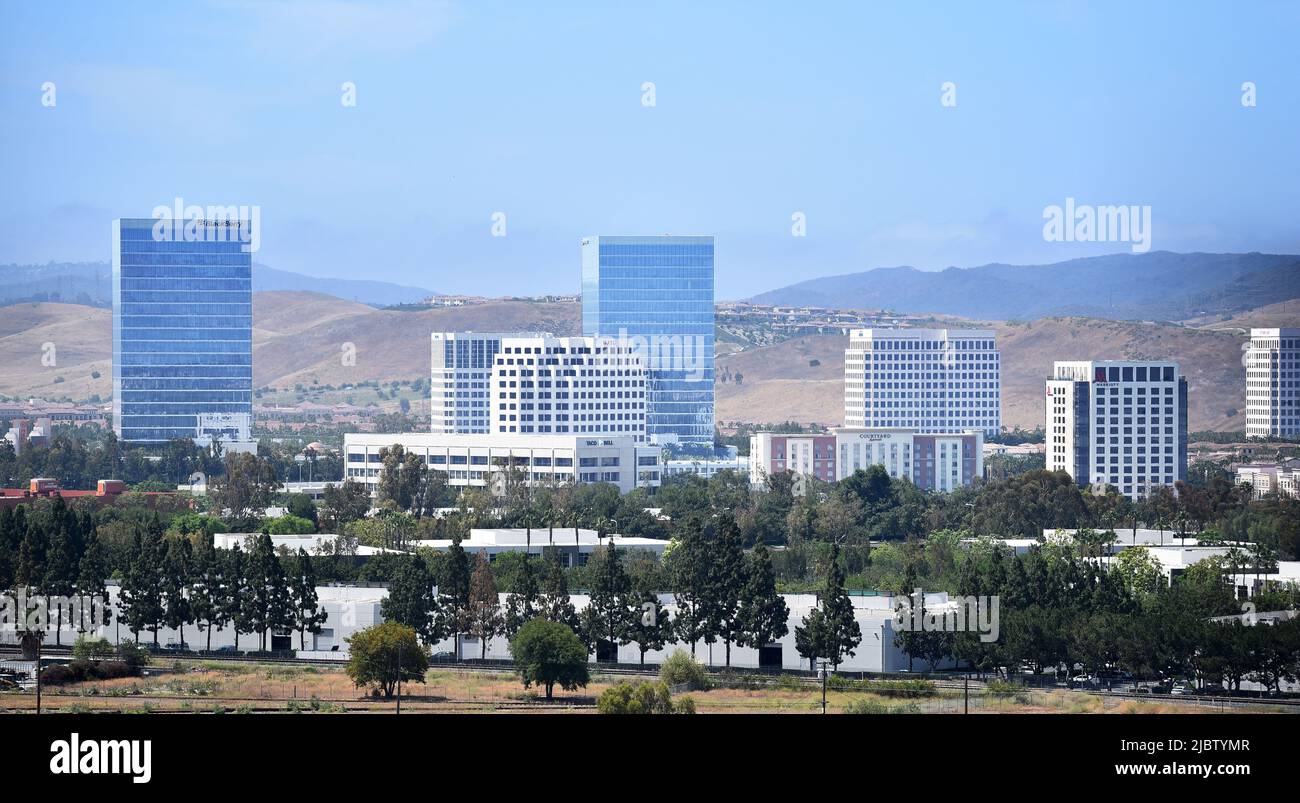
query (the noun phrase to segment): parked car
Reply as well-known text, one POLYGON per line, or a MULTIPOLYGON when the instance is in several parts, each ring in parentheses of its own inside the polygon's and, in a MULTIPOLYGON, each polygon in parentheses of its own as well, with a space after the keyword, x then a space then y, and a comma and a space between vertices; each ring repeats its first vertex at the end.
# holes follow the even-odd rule
POLYGON ((232 654, 240 652, 232 645, 225 645, 220 647, 212 652, 218 653, 225 654, 232 654))
POLYGON ((436 663, 450 663, 455 661, 455 656, 453 652, 449 651, 439 651, 431 655, 430 661, 436 663))
POLYGON ((173 652, 183 651, 188 652, 190 648, 188 644, 184 642, 168 642, 163 648, 164 651, 173 652))

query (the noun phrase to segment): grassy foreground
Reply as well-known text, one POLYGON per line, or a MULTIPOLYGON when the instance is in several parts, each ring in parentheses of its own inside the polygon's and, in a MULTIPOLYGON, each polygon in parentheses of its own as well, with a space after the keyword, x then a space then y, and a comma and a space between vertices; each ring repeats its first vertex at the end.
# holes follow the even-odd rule
MULTIPOLYGON (((287 666, 237 662, 207 662, 182 660, 165 669, 154 668, 148 677, 82 682, 44 689, 41 709, 48 712, 229 713, 392 712, 397 702, 376 697, 356 688, 341 667, 287 666)), ((827 711, 838 714, 850 706, 874 713, 962 713, 969 704, 969 713, 1217 713, 1220 708, 1173 700, 1155 702, 1061 690, 993 694, 974 683, 968 704, 961 689, 937 688, 932 694, 905 699, 858 688, 828 690, 827 711)), ((591 685, 574 693, 557 691, 555 700, 547 703, 535 690, 525 690, 512 672, 441 668, 428 671, 425 684, 403 684, 403 712, 595 713, 594 701, 605 688, 629 677, 593 673, 591 685)), ((821 688, 786 676, 766 684, 731 679, 719 681, 715 676, 713 689, 689 692, 699 713, 744 713, 807 714, 821 711, 821 688)), ((34 693, 0 692, 0 712, 14 713, 35 711, 34 693)))

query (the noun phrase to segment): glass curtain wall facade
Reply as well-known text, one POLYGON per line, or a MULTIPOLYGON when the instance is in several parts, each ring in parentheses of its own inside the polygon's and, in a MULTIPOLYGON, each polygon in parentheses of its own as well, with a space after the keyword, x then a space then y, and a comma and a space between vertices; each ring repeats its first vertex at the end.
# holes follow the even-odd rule
POLYGON ((711 444, 714 434, 714 238, 710 236, 661 236, 595 236, 582 239, 582 295, 583 335, 631 339, 630 347, 642 353, 647 371, 647 436, 659 443, 711 444))
POLYGON ((113 223, 113 427, 120 440, 131 442, 160 442, 174 438, 248 440, 252 406, 252 326, 251 253, 238 234, 240 222, 210 221, 177 226, 163 236, 155 236, 155 219, 120 219, 113 223))

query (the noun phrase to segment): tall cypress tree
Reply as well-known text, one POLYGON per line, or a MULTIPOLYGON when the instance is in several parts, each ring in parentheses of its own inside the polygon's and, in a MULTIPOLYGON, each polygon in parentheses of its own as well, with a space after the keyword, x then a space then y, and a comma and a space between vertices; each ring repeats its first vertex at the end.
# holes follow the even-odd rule
POLYGON ((745 557, 739 528, 730 513, 720 516, 716 534, 712 541, 711 558, 708 563, 710 597, 709 614, 710 628, 725 642, 725 666, 730 667, 731 645, 740 636, 738 619, 746 573, 745 557))
POLYGON ((823 656, 837 669, 843 658, 853 655, 862 638, 860 627, 855 618, 851 600, 846 592, 844 571, 840 564, 838 544, 833 544, 822 604, 826 619, 825 642, 823 656))
POLYGON ((138 642, 140 631, 145 630, 152 632, 155 647, 158 643, 158 631, 163 616, 161 572, 162 556, 162 538, 153 532, 139 527, 134 533, 128 557, 128 565, 119 597, 121 615, 138 642))
POLYGON ((602 549, 588 565, 591 570, 591 588, 588 606, 583 610, 581 618, 583 635, 589 646, 593 648, 602 640, 617 646, 628 642, 627 631, 631 623, 630 595, 632 590, 631 582, 622 565, 621 556, 613 543, 602 549))
POLYGON ((676 604, 675 631, 679 640, 687 642, 694 657, 697 642, 707 638, 709 602, 711 593, 708 565, 708 549, 701 519, 696 515, 691 515, 682 522, 679 536, 667 558, 676 604))
POLYGON ((305 633, 310 632, 314 635, 321 632, 323 623, 328 619, 327 613, 319 607, 316 589, 316 576, 310 555, 300 546, 297 557, 292 592, 294 611, 294 625, 300 635, 300 649, 305 650, 305 633))
POLYGON ((162 573, 162 598, 165 611, 164 620, 167 627, 178 631, 179 646, 185 649, 184 626, 194 620, 190 603, 189 590, 194 580, 191 566, 192 552, 190 541, 184 536, 168 538, 162 573))
POLYGON ((222 618, 231 623, 234 634, 234 648, 238 650, 240 633, 252 633, 248 615, 251 608, 248 572, 248 556, 237 542, 224 556, 223 586, 219 606, 222 618))
POLYGON ((55 632, 56 636, 56 645, 61 645, 61 637, 64 620, 65 603, 74 595, 77 576, 78 560, 72 534, 68 529, 66 519, 60 516, 49 545, 42 586, 42 590, 48 601, 51 596, 60 597, 59 603, 53 606, 57 609, 55 632))
POLYGON ((788 634, 789 607, 777 591, 775 572, 766 546, 760 541, 749 556, 738 616, 737 643, 758 650, 788 634))
POLYGON ((13 511, 7 507, 0 510, 0 593, 6 592, 13 588, 15 581, 15 561, 21 541, 21 536, 16 530, 13 511))
POLYGON ((543 552, 544 572, 540 603, 540 614, 548 620, 566 625, 577 632, 579 623, 575 608, 569 596, 565 571, 559 560, 558 550, 548 547, 543 552))
POLYGON ((389 584, 388 594, 381 603, 381 614, 386 621, 392 621, 411 628, 428 644, 444 637, 439 628, 440 622, 438 600, 433 591, 434 581, 422 556, 416 555, 402 558, 389 584))
POLYGON ((460 543, 461 539, 454 535, 451 546, 442 562, 438 585, 441 605, 451 632, 457 636, 455 652, 459 660, 459 636, 468 631, 468 622, 470 603, 470 567, 468 558, 460 543))
POLYGON ((226 591, 224 577, 225 561, 215 551, 212 534, 199 532, 192 556, 192 571, 193 579, 190 590, 190 608, 195 624, 206 636, 205 651, 211 651, 211 638, 213 629, 221 629, 228 620, 223 602, 226 591))
POLYGON ((506 597, 505 634, 512 638, 524 624, 538 615, 541 601, 537 562, 531 555, 525 554, 517 579, 515 590, 506 597))
POLYGON ((101 627, 111 622, 111 607, 108 603, 108 597, 106 584, 109 574, 109 568, 103 545, 95 532, 91 530, 87 537, 83 554, 78 566, 77 595, 81 599, 82 607, 79 625, 79 632, 86 633, 86 606, 94 607, 97 602, 102 603, 103 620, 98 623, 101 627))
POLYGON ((469 632, 480 640, 481 658, 485 658, 488 642, 502 631, 503 620, 493 574, 485 554, 480 551, 476 557, 474 568, 471 576, 469 614, 468 618, 469 632))
POLYGON ((673 639, 674 626, 666 608, 661 602, 656 588, 652 584, 651 574, 647 572, 638 574, 633 581, 633 591, 631 597, 633 604, 629 626, 627 632, 628 640, 638 644, 640 663, 644 667, 646 652, 653 650, 661 650, 673 639))

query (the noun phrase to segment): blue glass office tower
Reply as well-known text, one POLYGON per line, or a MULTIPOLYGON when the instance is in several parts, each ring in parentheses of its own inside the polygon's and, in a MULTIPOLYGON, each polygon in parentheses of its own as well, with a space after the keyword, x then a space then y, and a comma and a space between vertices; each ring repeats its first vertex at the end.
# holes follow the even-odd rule
POLYGON ((176 225, 163 227, 154 219, 120 219, 113 222, 113 428, 120 439, 129 442, 161 442, 173 438, 190 438, 202 443, 213 439, 248 440, 252 408, 252 326, 251 251, 238 232, 249 224, 236 221, 172 221, 176 225))
POLYGON ((647 368, 647 433, 652 441, 710 445, 714 435, 714 238, 710 236, 662 236, 595 236, 582 239, 582 295, 583 335, 642 338, 649 349, 647 368))

